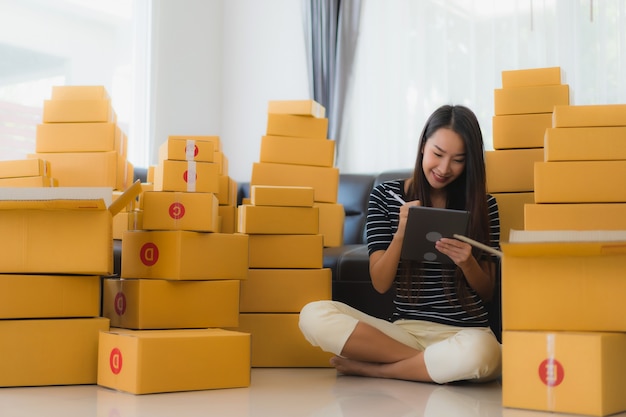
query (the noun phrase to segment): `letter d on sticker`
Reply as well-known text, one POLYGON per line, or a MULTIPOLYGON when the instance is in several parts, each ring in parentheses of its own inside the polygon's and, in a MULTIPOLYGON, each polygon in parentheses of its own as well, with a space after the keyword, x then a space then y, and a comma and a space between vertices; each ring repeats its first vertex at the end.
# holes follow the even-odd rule
POLYGON ((147 266, 152 266, 158 262, 159 254, 158 247, 153 243, 150 242, 143 245, 140 250, 140 259, 143 264, 147 266))
POLYGON ((116 375, 120 373, 122 369, 123 361, 121 351, 117 348, 113 348, 110 354, 110 368, 112 372, 112 373, 116 375))

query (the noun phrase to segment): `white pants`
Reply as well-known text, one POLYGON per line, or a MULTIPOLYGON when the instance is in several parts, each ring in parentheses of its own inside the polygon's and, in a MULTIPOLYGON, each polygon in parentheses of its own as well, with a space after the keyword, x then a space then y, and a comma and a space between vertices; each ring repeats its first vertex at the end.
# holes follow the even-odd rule
POLYGON ((299 326, 306 339, 314 346, 318 346, 325 351, 340 355, 346 342, 359 321, 372 326, 394 339, 419 351, 423 351, 427 370, 433 381, 441 384, 453 381, 467 380, 484 381, 491 380, 499 377, 501 372, 501 346, 489 327, 457 327, 424 321, 410 320, 399 320, 393 323, 367 315, 343 303, 334 301, 316 301, 305 305, 300 314, 299 326))

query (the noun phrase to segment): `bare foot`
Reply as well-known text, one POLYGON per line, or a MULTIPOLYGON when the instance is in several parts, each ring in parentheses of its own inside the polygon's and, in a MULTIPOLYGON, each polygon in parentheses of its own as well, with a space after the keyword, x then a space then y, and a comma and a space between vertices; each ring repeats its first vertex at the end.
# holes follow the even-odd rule
POLYGON ((338 372, 345 375, 352 375, 372 377, 380 377, 379 372, 380 364, 374 363, 359 361, 337 356, 330 359, 330 364, 337 369, 338 372))

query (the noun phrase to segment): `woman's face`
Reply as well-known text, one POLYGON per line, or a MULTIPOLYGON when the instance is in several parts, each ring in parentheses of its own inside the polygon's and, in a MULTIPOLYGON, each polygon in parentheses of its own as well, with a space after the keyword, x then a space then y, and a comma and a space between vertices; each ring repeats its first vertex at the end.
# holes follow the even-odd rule
POLYGON ((442 189, 451 183, 460 176, 465 168, 465 147, 462 138, 455 132, 447 128, 439 128, 426 142, 423 151, 423 157, 422 166, 424 174, 431 187, 438 190, 442 189))

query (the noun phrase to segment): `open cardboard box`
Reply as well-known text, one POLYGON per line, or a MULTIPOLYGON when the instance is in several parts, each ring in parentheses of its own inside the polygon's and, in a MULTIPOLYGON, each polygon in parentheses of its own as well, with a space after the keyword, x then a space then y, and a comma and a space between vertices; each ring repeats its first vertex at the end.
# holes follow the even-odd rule
POLYGON ((113 271, 113 253, 112 218, 135 198, 141 191, 141 185, 138 180, 121 196, 112 203, 112 188, 103 187, 0 188, 0 228, 2 235, 0 242, 0 272, 7 273, 110 275, 113 271))

